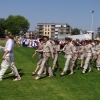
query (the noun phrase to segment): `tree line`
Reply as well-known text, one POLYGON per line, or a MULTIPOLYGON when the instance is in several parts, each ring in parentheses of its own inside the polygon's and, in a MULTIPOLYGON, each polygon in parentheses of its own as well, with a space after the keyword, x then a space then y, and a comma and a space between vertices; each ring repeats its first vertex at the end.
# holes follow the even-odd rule
POLYGON ((25 32, 23 33, 27 32, 28 28, 29 30, 30 25, 29 21, 23 16, 19 15, 13 16, 15 15, 9 15, 7 19, 4 18, 0 18, 0 36, 1 38, 5 36, 5 33, 9 32, 10 33, 15 36, 16 35, 17 35, 21 32, 25 32))

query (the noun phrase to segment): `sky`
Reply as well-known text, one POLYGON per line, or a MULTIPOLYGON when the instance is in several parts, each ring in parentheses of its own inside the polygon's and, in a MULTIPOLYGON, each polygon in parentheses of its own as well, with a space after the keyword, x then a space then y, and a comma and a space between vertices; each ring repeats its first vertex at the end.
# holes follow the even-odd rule
POLYGON ((73 28, 78 28, 84 30, 91 30, 92 16, 91 10, 94 10, 93 17, 93 31, 95 31, 96 32, 98 27, 100 27, 100 0, 0 0, 0 18, 6 18, 10 15, 21 15, 25 17, 30 23, 30 28, 29 30, 33 31, 36 27, 38 22, 39 23, 67 23, 73 28))

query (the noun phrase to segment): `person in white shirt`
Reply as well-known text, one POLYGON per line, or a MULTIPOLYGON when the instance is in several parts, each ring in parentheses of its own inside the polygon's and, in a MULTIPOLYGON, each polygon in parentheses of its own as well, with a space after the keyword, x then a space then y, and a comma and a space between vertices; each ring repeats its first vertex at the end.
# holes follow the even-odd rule
POLYGON ((18 39, 17 43, 18 47, 21 47, 22 46, 21 43, 22 40, 21 37, 18 37, 18 39))
POLYGON ((34 49, 35 47, 35 50, 38 46, 38 41, 36 35, 35 38, 33 40, 33 44, 32 45, 34 49))
POLYGON ((26 47, 29 46, 29 39, 27 37, 25 40, 25 45, 26 47))
POLYGON ((16 77, 13 81, 17 81, 22 79, 21 78, 19 74, 15 65, 14 58, 13 50, 14 46, 14 42, 11 38, 10 34, 6 34, 6 39, 7 39, 5 47, 0 46, 0 49, 4 50, 4 53, 2 57, 2 60, 0 72, 0 81, 2 81, 3 76, 8 68, 10 66, 13 72, 16 77))
POLYGON ((29 40, 29 46, 27 46, 31 48, 32 46, 32 42, 33 44, 31 37, 29 40))

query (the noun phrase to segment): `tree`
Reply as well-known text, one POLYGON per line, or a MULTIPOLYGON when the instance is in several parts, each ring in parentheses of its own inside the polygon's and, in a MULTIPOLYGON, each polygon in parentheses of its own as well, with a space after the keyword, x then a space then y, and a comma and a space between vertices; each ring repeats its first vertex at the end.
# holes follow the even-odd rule
POLYGON ((6 20, 6 22, 7 30, 13 34, 11 35, 17 35, 21 32, 19 31, 25 32, 29 29, 30 25, 30 24, 26 18, 22 16, 18 15, 16 16, 10 15, 6 20))
POLYGON ((5 30, 6 28, 6 20, 4 18, 0 18, 0 37, 4 37, 5 30))
POLYGON ((74 30, 73 28, 71 33, 72 35, 76 35, 80 34, 80 30, 78 28, 74 28, 74 30))

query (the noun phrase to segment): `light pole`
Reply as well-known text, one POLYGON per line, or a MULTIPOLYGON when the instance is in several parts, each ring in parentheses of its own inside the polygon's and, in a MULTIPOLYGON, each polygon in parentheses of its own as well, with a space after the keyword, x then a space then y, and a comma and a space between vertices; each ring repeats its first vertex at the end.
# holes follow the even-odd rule
POLYGON ((93 24, 93 16, 94 10, 91 11, 92 15, 92 19, 91 26, 91 30, 92 32, 93 24))

